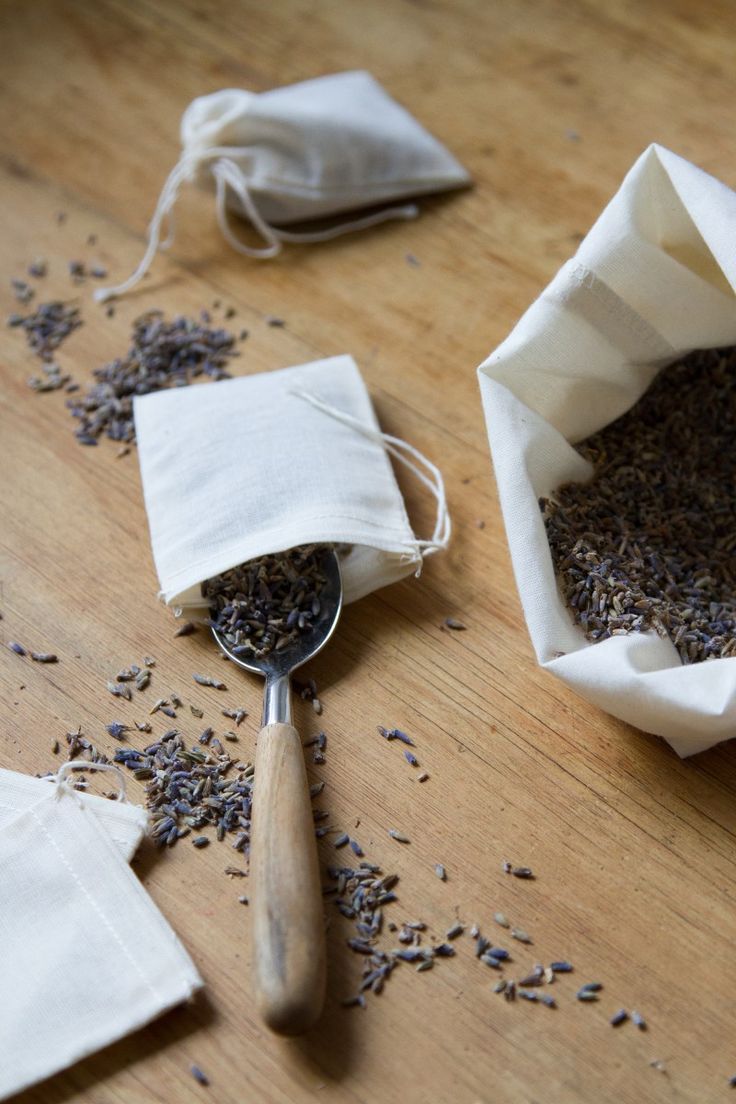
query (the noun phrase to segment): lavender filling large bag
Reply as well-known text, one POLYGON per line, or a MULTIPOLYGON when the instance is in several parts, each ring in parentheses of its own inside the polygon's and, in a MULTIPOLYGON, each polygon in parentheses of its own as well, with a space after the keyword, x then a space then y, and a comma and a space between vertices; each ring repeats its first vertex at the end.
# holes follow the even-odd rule
POLYGON ((589 701, 637 727, 665 738, 682 757, 696 753, 736 734, 736 659, 730 657, 684 667, 671 641, 652 632, 623 635, 590 644, 571 617, 558 590, 538 499, 568 481, 589 479, 593 468, 571 446, 619 417, 636 403, 658 372, 693 349, 736 344, 736 193, 663 146, 652 145, 640 156, 572 259, 566 263, 508 336, 478 369, 491 452, 515 575, 528 628, 539 663, 589 701))

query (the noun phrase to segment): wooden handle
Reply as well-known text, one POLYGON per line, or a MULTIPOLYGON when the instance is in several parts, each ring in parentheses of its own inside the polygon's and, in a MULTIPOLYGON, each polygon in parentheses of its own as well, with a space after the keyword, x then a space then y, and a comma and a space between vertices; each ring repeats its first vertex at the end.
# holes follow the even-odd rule
POLYGON ((304 1032, 319 1018, 325 997, 325 942, 323 908, 313 818, 300 736, 292 726, 276 723, 264 727, 259 734, 256 753, 250 857, 250 877, 255 988, 258 1007, 266 1023, 275 1032, 292 1035, 304 1032))

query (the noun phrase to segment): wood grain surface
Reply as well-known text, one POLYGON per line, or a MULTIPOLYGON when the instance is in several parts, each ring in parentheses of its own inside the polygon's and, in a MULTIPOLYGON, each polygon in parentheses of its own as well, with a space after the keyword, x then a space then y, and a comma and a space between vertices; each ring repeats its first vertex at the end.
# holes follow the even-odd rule
MULTIPOLYGON (((368 858, 402 878, 388 920, 422 919, 437 936, 458 918, 491 933, 496 909, 533 935, 533 947, 516 947, 516 971, 558 958, 573 960, 576 973, 555 983, 559 1009, 503 1001, 465 935, 455 957, 422 974, 403 966, 364 1011, 340 1006, 359 983, 361 960, 346 947, 350 924, 328 905, 328 998, 322 1022, 300 1041, 273 1037, 258 1019, 251 995, 248 915, 224 869, 237 855, 224 843, 197 852, 186 840, 164 854, 145 846, 134 864, 139 876, 194 958, 207 984, 202 997, 18 1097, 15 1104, 169 1104, 333 1101, 348 1104, 626 1104, 725 1101, 736 1066, 736 864, 736 746, 730 743, 683 763, 662 743, 588 706, 535 665, 512 576, 490 465, 475 370, 577 245, 642 149, 656 139, 734 186, 736 149, 733 4, 690 0, 287 0, 210 3, 205 0, 6 0, 1 6, 0 187, 1 308, 16 309, 8 284, 38 255, 50 262, 41 297, 76 297, 85 320, 57 358, 80 382, 127 347, 131 321, 145 308, 192 314, 220 299, 251 332, 237 370, 249 374, 348 351, 364 373, 384 429, 406 438, 442 465, 455 527, 451 550, 428 561, 424 573, 348 607, 333 643, 311 666, 325 707, 321 719, 300 702, 295 720, 305 736, 327 731, 326 764, 308 767, 331 821, 359 838, 368 858), (192 188, 182 194, 173 249, 157 258, 150 278, 109 317, 66 273, 69 259, 98 260, 122 279, 138 260, 157 193, 178 152, 178 123, 190 99, 229 85, 260 90, 351 67, 368 69, 466 165, 476 182, 468 192, 424 201, 422 218, 256 262, 233 254, 217 233, 211 196, 192 188), (427 783, 376 732, 377 723, 411 732, 427 783), (609 1027, 608 1017, 621 1006, 641 1010, 650 1028, 609 1027), (588 979, 605 984, 599 1004, 577 1004, 574 989, 588 979), (537 880, 522 882, 501 873, 503 858, 533 867, 537 880), (196 1084, 188 1071, 194 1061, 211 1078, 209 1089, 196 1084), (442 631, 447 615, 463 619, 467 632, 442 631), (388 838, 389 826, 408 834, 410 846, 388 838)), ((119 459, 111 442, 89 450, 76 445, 62 393, 35 395, 25 381, 38 368, 17 330, 6 330, 0 360, 0 638, 59 653, 58 666, 34 665, 0 647, 0 765, 32 773, 53 769, 52 742, 74 728, 110 751, 104 724, 143 712, 108 695, 104 682, 120 668, 153 653, 158 665, 146 702, 169 689, 200 706, 217 729, 224 695, 193 685, 191 674, 217 662, 205 634, 174 640, 172 615, 158 601, 135 453, 119 459)), ((239 731, 241 756, 253 758, 262 688, 233 671, 226 702, 250 710, 239 731)), ((401 479, 418 533, 431 530, 432 512, 422 493, 401 479)), ((319 843, 323 865, 336 858, 329 836, 319 843)), ((188 739, 199 734, 193 717, 181 725, 188 739)))

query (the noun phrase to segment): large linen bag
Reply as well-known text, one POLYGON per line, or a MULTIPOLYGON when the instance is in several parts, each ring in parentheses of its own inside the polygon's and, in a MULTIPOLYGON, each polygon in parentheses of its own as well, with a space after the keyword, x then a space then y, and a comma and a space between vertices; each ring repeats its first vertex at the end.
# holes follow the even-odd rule
POLYGON ((658 372, 693 349, 736 344, 736 193, 668 149, 653 144, 643 153, 580 246, 499 347, 481 365, 478 373, 492 457, 515 575, 528 628, 539 663, 589 701, 641 729, 664 737, 681 756, 692 755, 736 734, 736 659, 727 658, 683 666, 672 643, 652 632, 619 636, 590 644, 571 617, 558 590, 538 499, 568 480, 588 480, 593 469, 571 446, 614 420, 636 403, 658 372))

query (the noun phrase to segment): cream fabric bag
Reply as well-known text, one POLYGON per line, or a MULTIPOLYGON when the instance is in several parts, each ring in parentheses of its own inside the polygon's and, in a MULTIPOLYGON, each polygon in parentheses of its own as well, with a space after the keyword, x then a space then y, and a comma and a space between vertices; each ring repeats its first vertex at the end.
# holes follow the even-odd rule
POLYGON ((339 356, 291 368, 207 385, 173 389, 134 399, 134 411, 142 481, 154 555, 163 599, 181 606, 205 606, 200 594, 200 582, 255 557, 315 541, 351 546, 341 559, 346 603, 413 572, 419 574, 425 556, 448 545, 450 526, 442 478, 435 466, 405 442, 381 433, 359 370, 350 356, 339 356), (430 491, 438 503, 435 533, 426 541, 414 537, 388 455, 403 463, 430 491))
POLYGON ((240 89, 227 89, 194 99, 185 112, 181 124, 182 156, 166 181, 150 226, 148 248, 136 272, 120 286, 98 290, 94 297, 100 300, 123 293, 136 284, 150 266, 159 244, 163 221, 170 215, 182 184, 189 181, 215 186, 217 219, 224 237, 238 251, 251 257, 274 257, 285 242, 318 242, 391 219, 414 218, 419 212, 415 205, 392 206, 325 230, 299 233, 282 229, 286 224, 333 215, 470 184, 470 177, 452 155, 435 139, 366 72, 354 71, 326 76, 258 94, 240 89), (248 247, 235 236, 228 222, 228 209, 249 220, 266 242, 262 248, 248 247))
MULTIPOLYGON (((116 801, 75 790, 84 808, 89 809, 100 823, 127 863, 132 858, 147 828, 148 818, 146 811, 141 807, 126 801, 116 801)), ((49 785, 55 785, 57 775, 39 778, 0 768, 0 831, 21 813, 49 797, 53 793, 49 785)), ((85 767, 94 770, 94 764, 84 763, 85 767)))
POLYGON ((65 776, 74 765, 89 770, 111 768, 79 762, 64 765, 54 781, 27 778, 10 771, 0 771, 0 868, 3 877, 0 898, 0 944, 3 950, 0 1013, 0 1099, 4 1099, 134 1031, 168 1009, 188 999, 203 983, 182 945, 127 864, 147 824, 144 810, 74 791, 65 776))
POLYGON ((683 667, 672 643, 654 633, 621 635, 591 645, 574 623, 558 591, 538 500, 566 481, 589 479, 593 468, 570 446, 612 421, 635 404, 657 373, 691 349, 736 344, 736 193, 669 150, 653 145, 639 158, 571 261, 567 262, 499 348, 479 367, 479 378, 492 455, 513 565, 526 620, 539 662, 590 701, 635 726, 664 737, 684 757, 736 735, 736 660, 729 657, 683 667))

